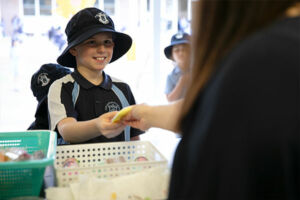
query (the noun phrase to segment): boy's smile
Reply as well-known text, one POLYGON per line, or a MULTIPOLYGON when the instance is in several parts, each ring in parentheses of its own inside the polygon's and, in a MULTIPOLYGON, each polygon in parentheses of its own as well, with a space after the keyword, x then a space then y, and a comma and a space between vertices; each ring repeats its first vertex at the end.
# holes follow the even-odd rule
POLYGON ((70 49, 70 53, 77 58, 76 59, 77 68, 82 68, 82 67, 86 68, 91 71, 102 71, 105 67, 110 61, 112 57, 113 53, 114 44, 111 33, 102 32, 95 35, 86 40, 80 44, 70 49))

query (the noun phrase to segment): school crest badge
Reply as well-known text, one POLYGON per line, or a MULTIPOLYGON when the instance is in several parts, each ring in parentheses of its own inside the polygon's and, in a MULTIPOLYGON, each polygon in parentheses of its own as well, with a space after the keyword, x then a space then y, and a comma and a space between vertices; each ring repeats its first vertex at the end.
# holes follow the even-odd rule
POLYGON ((108 102, 105 107, 105 111, 107 112, 118 111, 120 110, 120 106, 115 102, 108 102))
POLYGON ((37 84, 43 86, 43 87, 49 84, 50 80, 50 78, 48 78, 48 74, 46 73, 42 73, 38 76, 37 80, 37 84))
POLYGON ((103 24, 108 24, 109 22, 107 15, 104 13, 101 12, 99 13, 94 17, 100 21, 98 22, 101 22, 103 24))

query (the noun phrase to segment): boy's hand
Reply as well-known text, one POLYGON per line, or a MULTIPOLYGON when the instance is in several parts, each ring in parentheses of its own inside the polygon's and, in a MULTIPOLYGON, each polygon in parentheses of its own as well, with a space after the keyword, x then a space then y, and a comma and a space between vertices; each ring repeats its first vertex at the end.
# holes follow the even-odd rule
POLYGON ((126 126, 126 125, 119 123, 113 123, 112 120, 114 116, 119 112, 116 111, 112 111, 114 112, 110 112, 103 114, 97 118, 98 121, 97 126, 100 133, 104 136, 108 138, 112 138, 117 136, 123 131, 126 126))

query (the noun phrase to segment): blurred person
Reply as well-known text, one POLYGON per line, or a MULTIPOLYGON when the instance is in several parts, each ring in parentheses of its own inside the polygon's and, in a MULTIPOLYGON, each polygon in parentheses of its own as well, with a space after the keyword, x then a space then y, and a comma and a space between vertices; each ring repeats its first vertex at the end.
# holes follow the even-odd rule
POLYGON ((1 38, 4 38, 6 35, 5 27, 5 23, 3 18, 1 18, 0 26, 0 30, 1 38))
POLYGON ((165 92, 168 101, 170 102, 184 97, 187 87, 188 81, 190 77, 189 63, 190 61, 190 35, 182 32, 178 32, 171 37, 171 43, 164 50, 165 56, 169 59, 173 61, 174 68, 168 76, 167 78, 165 92))
POLYGON ((44 129, 48 130, 49 128, 48 111, 47 96, 49 89, 50 86, 54 81, 59 79, 71 73, 71 70, 60 65, 53 63, 46 63, 48 64, 44 64, 32 75, 31 80, 31 89, 34 96, 37 99, 38 103, 35 114, 35 119, 29 127, 28 130, 44 129))
POLYGON ((20 18, 18 17, 20 16, 15 15, 11 20, 12 28, 13 28, 12 32, 11 41, 11 47, 14 47, 18 44, 16 43, 21 43, 22 41, 21 36, 22 38, 23 30, 23 24, 20 18))
POLYGON ((177 27, 179 32, 189 32, 190 23, 186 17, 180 17, 180 19, 178 19, 178 27, 177 27))
POLYGON ((65 38, 64 40, 64 36, 61 30, 61 29, 60 25, 57 29, 55 29, 53 37, 54 41, 54 42, 57 46, 59 50, 60 52, 66 43, 65 38))
POLYGON ((300 199, 300 178, 299 174, 300 164, 300 58, 300 0, 275 1, 267 0, 249 0, 245 1, 227 0, 214 1, 208 0, 197 1, 198 6, 193 20, 192 77, 190 85, 185 98, 170 104, 158 106, 140 105, 134 106, 129 114, 124 118, 122 123, 145 130, 151 127, 158 127, 182 133, 182 138, 177 148, 173 162, 169 194, 169 199, 183 200, 192 199, 218 200, 225 199, 252 200, 281 200, 285 199, 292 200, 300 199))
POLYGON ((50 26, 52 27, 48 30, 48 39, 51 41, 53 38, 55 33, 55 29, 54 26, 50 26))
POLYGON ((54 82, 50 87, 48 95, 48 108, 50 119, 51 130, 56 130, 59 134, 58 144, 96 143, 103 142, 138 140, 140 134, 145 132, 119 124, 112 124, 110 121, 114 114, 123 107, 130 105, 135 104, 135 99, 128 84, 109 76, 103 71, 107 65, 123 56, 131 47, 132 41, 131 37, 127 34, 116 31, 112 19, 104 12, 96 8, 85 8, 74 15, 67 24, 65 32, 67 36, 68 45, 58 58, 57 62, 63 66, 74 68, 74 72, 54 82))

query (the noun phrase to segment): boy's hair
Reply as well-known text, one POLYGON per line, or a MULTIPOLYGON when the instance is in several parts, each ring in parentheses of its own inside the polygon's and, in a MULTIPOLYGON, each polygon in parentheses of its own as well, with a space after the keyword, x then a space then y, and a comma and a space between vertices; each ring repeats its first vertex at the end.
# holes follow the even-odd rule
POLYGON ((114 41, 114 47, 113 54, 112 58, 110 62, 112 62, 116 60, 125 54, 130 48, 132 43, 132 39, 129 35, 116 31, 112 19, 104 12, 96 8, 85 8, 77 13, 71 18, 66 27, 65 32, 67 36, 68 45, 61 55, 58 57, 57 62, 62 65, 67 67, 76 68, 76 60, 74 56, 70 54, 69 50, 74 47, 96 34, 103 32, 107 32, 112 33, 114 41))
POLYGON ((38 102, 38 104, 35 115, 36 120, 30 125, 29 130, 34 129, 47 129, 49 128, 48 121, 47 100, 47 96, 49 89, 50 85, 56 80, 65 76, 66 75, 71 73, 71 70, 57 64, 48 63, 43 65, 32 75, 31 82, 31 89, 38 102))

